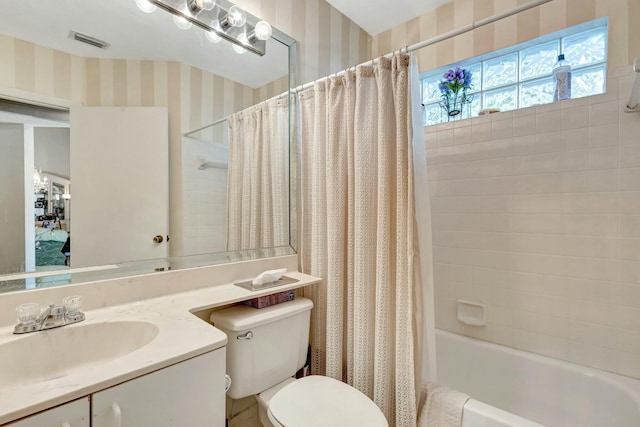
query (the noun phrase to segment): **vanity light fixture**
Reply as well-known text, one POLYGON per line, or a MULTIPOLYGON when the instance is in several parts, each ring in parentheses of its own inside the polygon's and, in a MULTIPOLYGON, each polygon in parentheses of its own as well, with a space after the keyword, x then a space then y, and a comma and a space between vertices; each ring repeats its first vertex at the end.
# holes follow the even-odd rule
POLYGON ((222 32, 218 21, 214 19, 211 23, 212 30, 206 31, 205 32, 205 36, 210 42, 215 43, 219 43, 222 39, 219 34, 220 33, 222 32))
POLYGON ((187 6, 191 13, 196 14, 203 10, 212 10, 216 4, 216 0, 187 0, 187 6))
POLYGON ((141 10, 146 13, 153 13, 157 8, 156 6, 147 0, 135 0, 137 7, 141 10))
POLYGON ((183 30, 187 30, 191 28, 192 24, 189 20, 182 16, 177 15, 173 15, 173 20, 175 24, 179 29, 183 30))
POLYGON ((205 36, 210 42, 215 43, 219 43, 222 39, 215 31, 211 30, 212 31, 207 31, 205 32, 205 36))
POLYGON ((138 7, 146 13, 150 13, 156 8, 162 9, 172 14, 174 22, 178 28, 186 30, 193 26, 199 27, 205 31, 205 37, 213 43, 217 43, 222 39, 231 42, 235 51, 240 54, 249 50, 256 54, 263 56, 266 52, 266 42, 271 36, 273 31, 270 24, 248 13, 228 0, 135 0, 138 7))
POLYGON ((246 46, 249 43, 247 35, 244 33, 242 33, 238 35, 238 41, 243 44, 242 45, 238 44, 234 44, 232 47, 235 52, 239 54, 243 54, 248 50, 242 46, 246 46))
POLYGON ((223 30, 226 30, 232 27, 242 27, 246 22, 246 12, 237 6, 233 5, 228 11, 225 17, 220 21, 220 25, 223 30))
POLYGON ((262 40, 267 40, 271 37, 272 33, 272 27, 268 22, 264 21, 259 21, 256 25, 253 31, 248 35, 248 40, 251 41, 255 39, 262 40))

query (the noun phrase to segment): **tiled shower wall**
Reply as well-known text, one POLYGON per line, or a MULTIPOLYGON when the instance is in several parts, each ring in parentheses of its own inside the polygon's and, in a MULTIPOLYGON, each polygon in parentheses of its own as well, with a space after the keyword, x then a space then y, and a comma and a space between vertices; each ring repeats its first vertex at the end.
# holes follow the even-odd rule
POLYGON ((635 74, 628 67, 608 71, 607 94, 485 116, 424 128, 432 215, 437 327, 501 344, 640 378, 640 113, 623 113, 635 74), (481 327, 465 326, 456 319, 456 304, 458 299, 487 304, 488 325, 481 327))
POLYGON ((191 138, 183 138, 182 151, 183 185, 183 201, 184 237, 183 256, 223 252, 226 250, 227 184, 228 161, 229 155, 228 144, 223 144, 222 141, 214 143, 191 138), (207 163, 203 170, 198 167, 203 162, 207 163))

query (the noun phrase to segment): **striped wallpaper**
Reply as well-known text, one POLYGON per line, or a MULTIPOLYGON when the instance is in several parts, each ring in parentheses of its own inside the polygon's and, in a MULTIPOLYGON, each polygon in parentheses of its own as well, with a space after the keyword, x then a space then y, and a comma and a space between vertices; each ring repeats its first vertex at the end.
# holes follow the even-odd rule
POLYGON ((272 23, 277 28, 294 38, 298 43, 298 52, 300 68, 300 76, 296 76, 296 84, 305 83, 363 62, 370 58, 370 37, 367 33, 324 0, 237 0, 237 4, 253 14, 272 23))
MULTIPOLYGON (((640 0, 555 0, 520 14, 477 29, 473 31, 422 49, 417 53, 421 71, 429 70, 526 41, 554 31, 605 16, 609 16, 609 67, 629 65, 640 52, 640 39, 632 28, 638 23, 632 22, 632 17, 640 17, 640 0)), ((484 18, 513 9, 519 5, 527 3, 529 0, 455 0, 434 10, 374 37, 372 43, 373 56, 384 54, 467 25, 484 18)))

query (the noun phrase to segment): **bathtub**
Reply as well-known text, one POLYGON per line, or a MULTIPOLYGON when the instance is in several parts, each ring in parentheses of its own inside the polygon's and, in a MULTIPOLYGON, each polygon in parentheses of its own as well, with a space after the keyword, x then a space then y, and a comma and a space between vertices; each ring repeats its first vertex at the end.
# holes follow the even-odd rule
POLYGON ((436 334, 437 368, 438 382, 472 396, 463 409, 463 427, 588 427, 640 427, 640 381, 590 368, 493 344, 437 329, 436 334))

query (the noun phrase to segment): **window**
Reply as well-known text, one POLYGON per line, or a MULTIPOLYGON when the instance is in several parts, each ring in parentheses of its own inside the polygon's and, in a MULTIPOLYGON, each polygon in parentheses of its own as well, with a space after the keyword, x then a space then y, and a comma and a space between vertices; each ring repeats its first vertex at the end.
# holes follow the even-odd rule
POLYGON ((531 41, 423 73, 420 78, 424 109, 423 118, 425 126, 446 122, 448 118, 440 106, 441 96, 438 86, 444 72, 457 66, 471 70, 473 77, 473 86, 469 92, 473 99, 461 114, 462 118, 476 117, 481 109, 496 108, 505 111, 553 102, 553 89, 552 70, 559 54, 564 52, 566 60, 572 65, 572 98, 577 98, 604 93, 606 81, 607 39, 607 18, 600 19, 550 34, 531 41))

